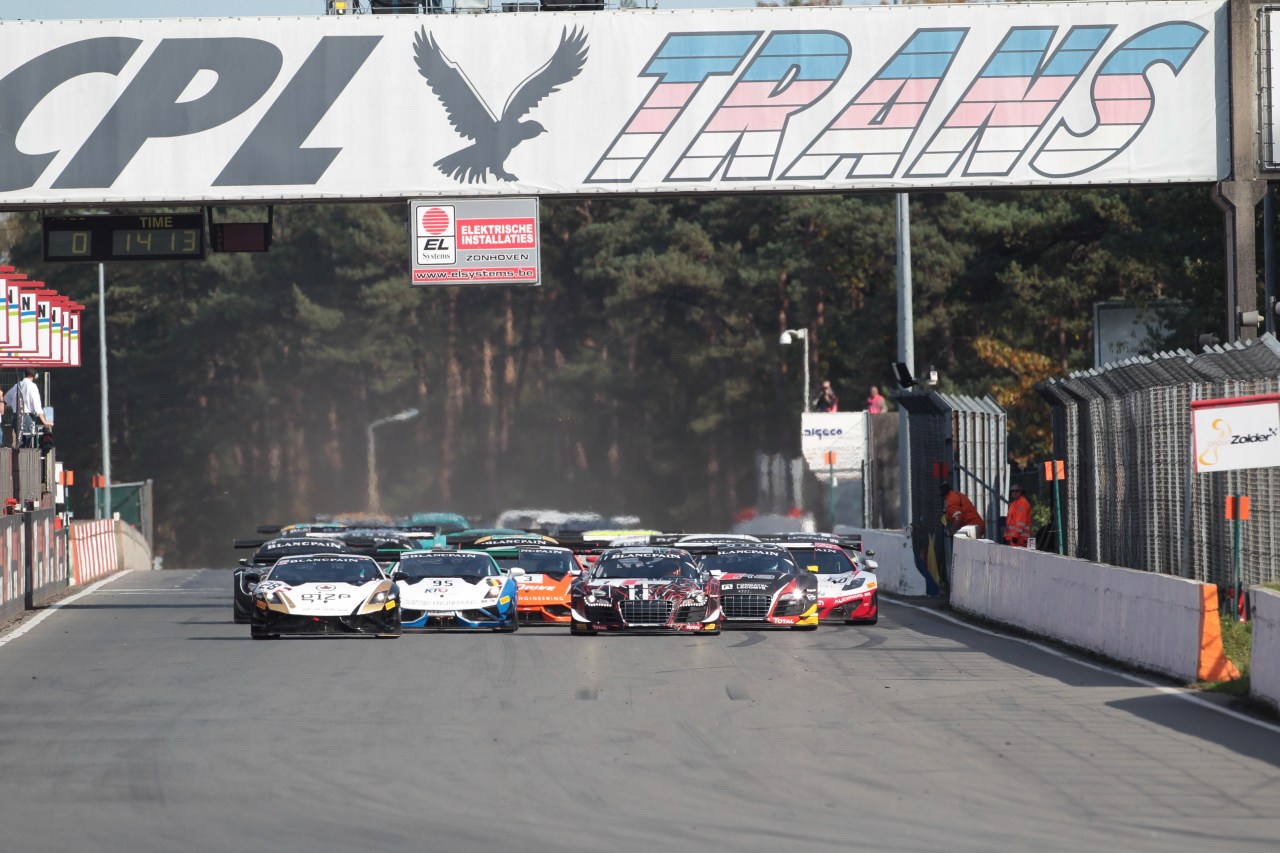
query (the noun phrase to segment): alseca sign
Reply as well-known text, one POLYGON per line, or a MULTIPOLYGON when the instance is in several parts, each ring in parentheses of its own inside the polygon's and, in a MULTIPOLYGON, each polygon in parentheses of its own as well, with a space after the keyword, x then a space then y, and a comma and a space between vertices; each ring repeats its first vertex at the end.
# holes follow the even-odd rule
POLYGON ((1192 401, 1193 446, 1197 473, 1280 466, 1280 395, 1260 395, 1247 397, 1192 401))

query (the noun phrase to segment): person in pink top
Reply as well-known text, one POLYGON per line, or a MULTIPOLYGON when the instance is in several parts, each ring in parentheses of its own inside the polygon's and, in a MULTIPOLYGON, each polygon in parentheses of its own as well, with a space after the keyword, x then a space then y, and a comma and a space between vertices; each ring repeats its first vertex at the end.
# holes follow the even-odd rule
POLYGON ((886 404, 885 399, 880 393, 877 386, 871 386, 869 395, 866 401, 866 411, 871 414, 877 414, 884 413, 886 404))

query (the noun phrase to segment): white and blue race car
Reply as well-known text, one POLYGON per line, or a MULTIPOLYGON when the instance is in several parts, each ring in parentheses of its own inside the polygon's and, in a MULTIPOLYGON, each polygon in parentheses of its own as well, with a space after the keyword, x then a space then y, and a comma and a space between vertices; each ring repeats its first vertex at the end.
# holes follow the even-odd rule
POLYGON ((400 594, 402 626, 407 630, 434 628, 490 629, 514 633, 520 627, 517 612, 517 579, 524 571, 514 566, 504 572, 489 553, 474 551, 420 550, 403 553, 391 573, 400 594))

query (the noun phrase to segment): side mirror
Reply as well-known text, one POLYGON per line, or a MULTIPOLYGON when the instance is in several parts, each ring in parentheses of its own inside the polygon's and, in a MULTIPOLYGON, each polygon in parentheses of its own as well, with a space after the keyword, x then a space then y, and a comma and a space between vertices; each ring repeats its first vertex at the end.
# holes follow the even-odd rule
POLYGON ((507 570, 507 575, 514 578, 523 577, 528 573, 524 569, 518 566, 513 566, 507 570))
POLYGON ((248 568, 250 565, 250 560, 246 558, 239 558, 238 563, 241 567, 248 568))
POLYGON ((256 572, 246 572, 244 576, 244 581, 248 584, 255 585, 260 583, 262 579, 261 574, 256 572))
POLYGON ((872 549, 868 549, 870 550, 865 551, 865 555, 869 558, 874 557, 876 552, 872 549))

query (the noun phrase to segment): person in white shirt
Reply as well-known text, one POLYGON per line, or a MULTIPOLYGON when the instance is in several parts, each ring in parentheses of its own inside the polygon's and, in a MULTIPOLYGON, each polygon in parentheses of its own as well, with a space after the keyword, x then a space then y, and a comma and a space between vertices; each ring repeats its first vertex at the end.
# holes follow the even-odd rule
POLYGON ((26 368, 24 379, 14 385, 4 396, 5 409, 12 417, 14 430, 21 438, 21 447, 36 447, 36 423, 52 428, 53 423, 46 419, 38 386, 35 382, 36 372, 33 368, 26 368))

